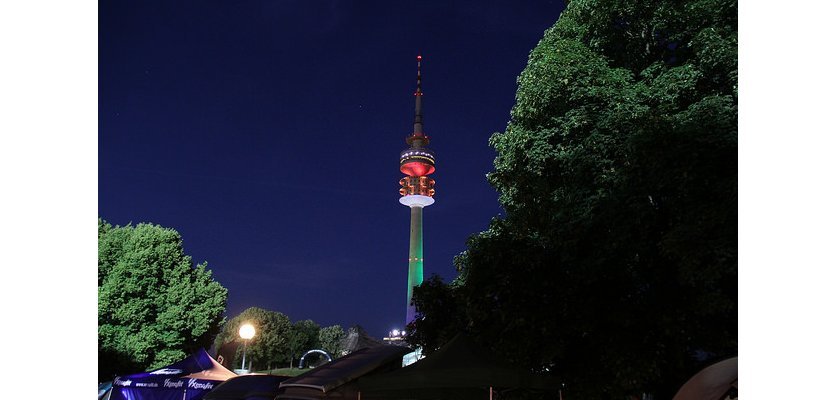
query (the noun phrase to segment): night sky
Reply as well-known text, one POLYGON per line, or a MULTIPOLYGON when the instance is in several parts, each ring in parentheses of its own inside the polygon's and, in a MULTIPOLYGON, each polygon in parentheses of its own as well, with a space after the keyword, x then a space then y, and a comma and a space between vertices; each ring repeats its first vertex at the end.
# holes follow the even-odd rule
POLYGON ((149 222, 176 229, 184 239, 185 251, 197 262, 207 261, 216 279, 229 290, 227 316, 231 318, 251 305, 282 312, 294 320, 311 319, 323 326, 361 324, 373 336, 382 337, 390 329, 404 326, 409 231, 409 209, 398 203, 398 157, 412 128, 417 53, 423 56, 424 125, 437 159, 435 204, 424 211, 425 277, 437 272, 447 281, 455 276, 452 257, 464 250, 467 237, 486 228, 491 218, 501 213, 496 193, 485 179, 496 153, 487 144, 491 134, 505 129, 516 91, 516 79, 527 63, 527 55, 565 7, 561 1, 441 1, 419 2, 365 1, 104 1, 99 3, 98 215, 113 225, 149 222))

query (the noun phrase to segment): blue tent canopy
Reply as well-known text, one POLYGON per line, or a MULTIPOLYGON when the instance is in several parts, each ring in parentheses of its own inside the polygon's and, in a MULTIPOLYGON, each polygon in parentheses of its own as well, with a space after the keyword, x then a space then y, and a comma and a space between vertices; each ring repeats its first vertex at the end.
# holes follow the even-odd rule
POLYGON ((116 377, 113 381, 113 386, 110 400, 198 400, 220 383, 236 375, 215 361, 206 351, 201 349, 185 359, 171 365, 151 371, 116 377))

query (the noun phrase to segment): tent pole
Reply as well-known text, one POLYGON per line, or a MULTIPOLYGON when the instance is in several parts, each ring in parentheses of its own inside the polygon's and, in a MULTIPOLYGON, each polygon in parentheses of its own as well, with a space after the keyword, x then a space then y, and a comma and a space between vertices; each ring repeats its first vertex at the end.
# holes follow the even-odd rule
POLYGON ((489 399, 492 400, 493 400, 493 389, 491 385, 489 388, 490 393, 489 394, 489 399))

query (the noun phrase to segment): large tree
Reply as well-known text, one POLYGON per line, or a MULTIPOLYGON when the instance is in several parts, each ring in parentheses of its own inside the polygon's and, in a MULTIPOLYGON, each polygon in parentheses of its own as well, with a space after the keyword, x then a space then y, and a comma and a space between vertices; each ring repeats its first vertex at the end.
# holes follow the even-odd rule
POLYGON ((434 274, 413 290, 413 303, 418 313, 418 317, 406 326, 407 335, 405 340, 412 346, 421 347, 424 355, 429 355, 466 328, 466 322, 463 318, 465 307, 460 288, 462 281, 456 280, 448 285, 444 284, 440 276, 434 274))
POLYGON ((246 345, 246 352, 247 366, 251 363, 253 369, 267 369, 279 365, 285 365, 290 359, 290 343, 294 329, 290 320, 285 314, 256 307, 250 307, 228 321, 223 327, 220 333, 215 340, 215 346, 218 350, 222 345, 231 342, 237 342, 241 344, 237 349, 234 360, 230 364, 236 367, 242 364, 243 350, 243 340, 239 336, 239 330, 242 324, 248 323, 254 326, 256 334, 246 345))
POLYGON ((133 226, 114 227, 100 218, 98 224, 98 365, 99 379, 108 379, 115 375, 160 367, 179 360, 198 349, 208 347, 221 326, 227 298, 227 290, 213 279, 206 263, 194 265, 190 256, 184 254, 181 236, 175 230, 157 225, 143 223, 133 226))
POLYGON ((346 337, 346 333, 340 325, 331 325, 333 326, 324 327, 319 330, 319 345, 321 349, 326 351, 336 357, 340 357, 343 350, 342 345, 342 340, 346 337))
POLYGON ((507 129, 489 139, 498 154, 488 180, 498 191, 506 216, 492 220, 489 229, 470 238, 467 250, 455 260, 464 284, 456 290, 466 304, 465 323, 481 340, 516 363, 556 374, 566 383, 566 392, 577 398, 610 398, 646 392, 666 399, 705 363, 737 352, 737 26, 735 1, 705 0, 643 2, 636 0, 573 0, 531 53, 527 66, 518 80, 519 86, 507 129))
POLYGON ((297 321, 293 326, 289 342, 290 356, 290 365, 291 367, 297 357, 301 357, 302 354, 307 351, 319 347, 319 338, 320 326, 310 319, 306 320, 297 321))

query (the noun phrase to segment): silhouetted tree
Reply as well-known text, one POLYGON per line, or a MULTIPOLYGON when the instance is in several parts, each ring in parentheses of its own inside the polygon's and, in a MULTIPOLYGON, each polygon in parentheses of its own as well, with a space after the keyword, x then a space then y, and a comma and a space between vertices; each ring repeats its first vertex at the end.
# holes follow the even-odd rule
MULTIPOLYGON (((488 230, 474 235, 455 262, 464 284, 455 290, 465 302, 464 325, 482 341, 518 364, 559 375, 572 398, 614 398, 646 391, 666 399, 708 359, 735 354, 737 350, 737 7, 735 1, 707 0, 642 2, 635 0, 573 0, 531 53, 528 64, 518 80, 519 86, 507 129, 489 139, 498 154, 488 180, 497 190, 507 216, 493 219, 488 230)), ((423 306, 427 319, 454 321, 416 291, 415 303, 423 306)), ((445 330, 433 328, 436 336, 445 330)))
POLYGON ((446 286, 438 275, 434 274, 413 290, 413 302, 417 311, 415 320, 408 324, 406 328, 407 333, 406 340, 412 346, 421 347, 424 355, 429 355, 451 339, 458 333, 464 331, 467 325, 463 317, 464 311, 464 304, 458 289, 458 281, 446 286))

